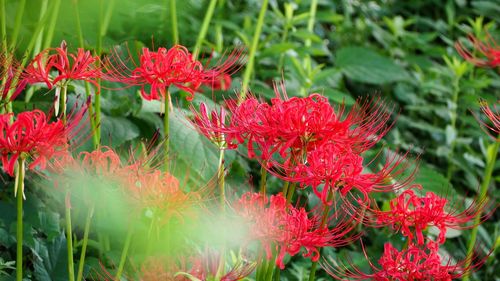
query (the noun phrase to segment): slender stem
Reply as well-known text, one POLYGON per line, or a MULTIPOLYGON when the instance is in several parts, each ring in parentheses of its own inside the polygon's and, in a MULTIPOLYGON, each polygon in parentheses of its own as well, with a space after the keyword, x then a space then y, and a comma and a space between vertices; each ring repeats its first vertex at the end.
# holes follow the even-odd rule
POLYGON ((218 16, 219 14, 218 20, 215 25, 215 34, 216 48, 217 52, 221 53, 223 50, 223 38, 222 25, 219 20, 222 20, 223 14, 223 9, 225 4, 225 0, 219 0, 218 5, 218 16))
MULTIPOLYGON (((285 43, 288 38, 288 36, 289 30, 292 25, 291 23, 293 16, 293 9, 291 4, 287 3, 284 4, 285 12, 285 21, 283 29, 283 31, 281 39, 281 43, 285 43)), ((285 55, 284 53, 281 53, 279 58, 277 70, 279 71, 283 71, 283 67, 285 55)))
MULTIPOLYGON (((74 281, 74 270, 73 251, 73 244, 72 242, 73 238, 72 231, 71 214, 71 210, 69 202, 68 203, 67 201, 65 210, 66 232, 67 247, 68 261, 68 269, 69 281, 74 281)), ((69 201, 69 197, 65 200, 69 201)), ((69 194, 66 195, 69 196, 69 194)))
POLYGON ((17 197, 17 241, 16 264, 16 281, 22 281, 23 273, 23 212, 24 180, 25 166, 25 162, 24 158, 20 157, 18 161, 16 180, 15 194, 17 197))
POLYGON ((6 20, 5 1, 6 0, 0 0, 0 28, 2 44, 1 43, 2 50, 5 56, 7 53, 7 47, 8 49, 7 43, 6 20))
POLYGON ((19 0, 18 3, 17 11, 15 19, 15 23, 11 39, 10 45, 10 49, 13 50, 17 44, 17 40, 22 22, 26 1, 27 0, 19 0))
POLYGON ((260 190, 261 194, 265 197, 267 192, 266 190, 267 182, 267 171, 264 167, 265 163, 263 163, 261 169, 261 175, 260 186, 260 190))
POLYGON ((216 6, 217 0, 211 0, 208 7, 201 27, 197 39, 194 49, 193 54, 194 59, 197 59, 200 52, 201 46, 206 36, 210 22, 214 13, 214 11, 216 6))
POLYGON ((53 12, 50 20, 45 39, 43 47, 45 49, 51 47, 53 37, 55 29, 57 22, 61 0, 55 0, 54 2, 54 6, 52 10, 53 12))
POLYGON ((291 203, 296 187, 297 183, 296 182, 292 182, 294 183, 290 184, 286 197, 286 199, 287 203, 291 203))
MULTIPOLYGON (((487 162, 482 182, 478 202, 483 205, 486 197, 489 185, 492 178, 492 174, 494 169, 500 145, 500 136, 498 136, 495 143, 490 146, 488 150, 487 158, 487 162)), ((462 280, 466 281, 470 280, 470 270, 468 269, 471 264, 475 245, 479 228, 479 224, 481 219, 481 214, 479 211, 474 220, 474 227, 471 233, 471 237, 469 241, 467 254, 464 267, 466 270, 462 280)))
MULTIPOLYGON (((37 37, 37 39, 34 48, 34 52, 33 57, 40 52, 42 46, 43 36, 44 27, 43 27, 37 37)), ((39 21, 41 21, 43 17, 47 12, 48 0, 43 0, 42 2, 39 21)), ((34 93, 35 89, 39 88, 31 86, 26 92, 25 98, 25 102, 28 103, 31 99, 34 93)))
POLYGON ((131 226, 127 234, 123 250, 122 251, 122 252, 119 265, 115 278, 115 280, 120 280, 120 278, 123 272, 124 267, 126 260, 127 255, 131 242, 131 241, 133 234, 133 227, 131 226))
MULTIPOLYGON (((114 6, 115 0, 109 0, 107 9, 104 15, 102 14, 103 10, 104 0, 100 0, 100 12, 98 32, 96 48, 96 54, 100 56, 102 51, 102 44, 103 38, 106 34, 107 30, 111 17, 114 6)), ((101 119, 101 111, 100 98, 100 94, 96 94, 95 99, 95 106, 94 104, 95 111, 95 115, 94 126, 96 138, 95 142, 100 143, 101 139, 101 125, 100 127, 101 119)), ((98 86, 100 87, 101 79, 97 79, 98 86)))
POLYGON ((169 162, 170 161, 169 156, 169 126, 169 122, 170 100, 170 93, 167 88, 166 91, 164 99, 164 116, 163 120, 164 130, 164 171, 168 172, 170 171, 169 162))
POLYGON ((78 0, 73 0, 74 15, 75 21, 76 29, 79 45, 82 48, 84 48, 84 40, 83 33, 81 28, 81 24, 78 5, 78 0))
MULTIPOLYGON (((312 0, 309 13, 309 17, 308 21, 307 30, 309 33, 313 33, 317 8, 318 2, 318 0, 312 0)), ((305 54, 307 55, 304 58, 304 62, 305 72, 306 72, 309 77, 310 75, 312 70, 311 59, 309 54, 305 54)), ((306 48, 310 48, 312 43, 310 38, 305 39, 305 46, 306 48)), ((301 87, 300 92, 302 96, 306 96, 307 88, 305 87, 301 87)))
MULTIPOLYGON (((74 13, 76 29, 78 36, 78 38, 79 46, 83 48, 85 47, 85 45, 81 24, 78 6, 78 0, 73 0, 74 13)), ((87 108, 89 116, 91 116, 89 119, 90 124, 93 132, 92 137, 94 148, 97 149, 99 145, 99 140, 98 135, 94 133, 97 131, 95 120, 93 116, 93 108, 92 103, 90 103, 87 108)), ((87 98, 89 98, 91 94, 90 88, 90 84, 89 82, 85 82, 86 99, 87 98)))
POLYGON ((287 195, 290 183, 289 181, 286 181, 283 187, 283 189, 282 193, 284 197, 287 197, 287 195))
POLYGON ((174 44, 178 44, 179 42, 178 21, 177 18, 176 0, 170 0, 170 13, 171 19, 172 35, 172 39, 174 43, 174 44))
MULTIPOLYGON (((327 220, 331 207, 331 205, 323 205, 324 208, 320 225, 319 227, 322 228, 326 226, 328 220, 327 220)), ((318 261, 313 261, 311 267, 309 278, 308 280, 310 281, 314 281, 317 268, 318 261)), ((329 202, 333 199, 334 194, 331 189, 328 192, 327 198, 327 202, 329 202)), ((335 200, 332 204, 336 204, 335 200)))
POLYGON ((85 225, 82 245, 80 257, 78 270, 77 277, 76 281, 81 281, 83 277, 83 271, 85 263, 86 251, 87 248, 90 229, 94 208, 95 207, 91 207, 88 212, 85 225))
POLYGON ((225 150, 224 149, 220 149, 219 157, 218 170, 218 181, 220 193, 220 199, 221 209, 224 213, 225 207, 225 178, 224 155, 225 150))
POLYGON ((67 120, 66 110, 67 98, 67 86, 65 83, 62 87, 61 92, 61 100, 60 109, 61 111, 63 124, 66 124, 67 120))
POLYGON ((259 40, 264 22, 264 18, 268 7, 268 0, 263 0, 261 8, 255 29, 255 32, 253 38, 251 47, 249 52, 247 66, 246 66, 242 83, 242 88, 239 97, 239 102, 242 102, 246 96, 251 76, 253 71, 255 60, 255 56, 258 46, 259 40))
MULTIPOLYGON (((453 89, 452 96, 452 104, 453 108, 450 112, 450 125, 454 133, 456 132, 456 123, 458 112, 458 95, 460 90, 459 87, 459 78, 457 75, 453 81, 452 91, 453 89)), ((452 177, 454 168, 454 165, 452 160, 456 143, 455 138, 456 138, 454 135, 454 139, 451 140, 448 156, 447 180, 450 181, 452 177)))

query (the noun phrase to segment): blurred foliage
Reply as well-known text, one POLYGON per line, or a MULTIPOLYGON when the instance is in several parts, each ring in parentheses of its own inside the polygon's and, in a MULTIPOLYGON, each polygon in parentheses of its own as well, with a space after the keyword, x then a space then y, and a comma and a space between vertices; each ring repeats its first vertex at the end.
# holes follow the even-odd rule
MULTIPOLYGON (((494 69, 475 68, 457 55, 453 44, 470 33, 484 39, 486 29, 494 38, 499 38, 500 3, 496 0, 470 1, 465 0, 419 1, 380 0, 376 1, 320 0, 313 32, 307 30, 310 0, 284 1, 273 0, 270 4, 256 56, 255 70, 250 85, 253 94, 268 98, 273 97, 272 82, 285 78, 288 95, 298 96, 313 92, 323 93, 334 103, 352 104, 360 96, 375 95, 395 104, 394 116, 398 121, 384 141, 384 149, 402 152, 408 150, 421 154, 420 170, 415 179, 427 190, 446 195, 457 203, 475 197, 484 171, 486 152, 492 141, 481 129, 473 114, 478 112, 480 98, 492 102, 500 99, 500 73, 494 69), (311 58, 311 67, 304 63, 306 57, 311 58), (306 47, 305 40, 310 40, 312 46, 306 47)), ((61 228, 62 206, 34 183, 39 181, 38 175, 28 179, 25 236, 26 265, 33 269, 26 274, 30 280, 67 280, 65 250, 66 238, 61 228)), ((124 150, 152 138, 156 132, 161 132, 160 103, 142 101, 136 88, 109 90, 114 85, 105 85, 102 94, 102 143, 124 150)), ((105 52, 127 41, 132 54, 143 44, 150 47, 173 46, 168 0, 120 0, 115 3, 103 42, 105 52)), ((173 101, 179 108, 171 119, 171 145, 175 157, 174 174, 182 179, 189 170, 191 185, 199 187, 214 178, 217 163, 218 151, 187 125, 185 117, 188 104, 181 96, 173 101)), ((237 45, 250 46, 261 0, 238 1, 227 0, 218 5, 203 46, 203 57, 218 56, 237 45)), ((100 0, 63 1, 58 14, 56 27, 51 47, 66 39, 71 50, 80 47, 96 49, 99 21, 111 1, 100 0), (75 15, 78 11, 85 45, 79 46, 75 15)), ((2 175, 4 188, 0 189, 0 275, 10 275, 15 254, 15 212, 12 179, 2 175)), ((193 47, 209 1, 186 0, 177 2, 180 44, 193 47)), ((246 151, 228 155, 229 172, 227 182, 232 194, 248 190, 247 181, 256 184, 259 177, 258 164, 246 160, 246 151)), ((39 24, 42 0, 28 0, 16 50, 21 58, 35 27, 39 24)), ((387 240, 400 247, 406 242, 384 229, 367 229, 363 239, 369 258, 378 259, 387 240)), ((495 246, 499 230, 499 216, 495 213, 490 220, 479 227, 480 249, 486 253, 495 246)), ((347 254, 361 269, 369 270, 358 242, 342 249, 325 249, 324 254, 329 259, 340 259, 347 254)), ((296 255, 281 275, 282 280, 306 280, 311 262, 296 255)), ((241 72, 236 75, 230 91, 198 93, 195 102, 234 98, 241 84, 241 72)), ((24 95, 13 105, 16 111, 34 107, 47 108, 53 100, 44 88, 37 91, 29 104, 22 102, 24 95)), ((463 231, 448 240, 445 248, 460 260, 465 254, 470 231, 463 231)), ((498 280, 499 261, 493 255, 482 269, 473 275, 474 280, 498 280)), ((92 235, 87 269, 99 267, 97 251, 102 245, 92 235)), ((6 0, 7 34, 13 29, 18 1, 6 0)), ((500 161, 497 161, 489 195, 496 203, 500 196, 496 189, 500 182, 500 161)), ((84 85, 76 83, 70 90, 74 100, 85 95, 84 85)), ((281 190, 281 182, 272 178, 268 182, 270 190, 281 190)), ((118 263, 118 252, 107 256, 113 265, 118 263)), ((392 197, 388 194, 380 198, 382 206, 392 197)), ((323 272, 318 272, 318 280, 330 278, 323 272)), ((83 144, 81 150, 91 146, 83 144)))

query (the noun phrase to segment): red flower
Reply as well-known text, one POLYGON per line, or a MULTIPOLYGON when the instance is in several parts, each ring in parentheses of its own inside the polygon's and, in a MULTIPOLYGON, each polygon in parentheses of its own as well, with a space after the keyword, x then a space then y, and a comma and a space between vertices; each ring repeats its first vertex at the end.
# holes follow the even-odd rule
POLYGON ((338 265, 334 266, 322 262, 322 267, 334 278, 340 280, 346 280, 347 277, 351 280, 399 281, 426 281, 430 280, 439 281, 450 281, 463 275, 465 271, 481 265, 485 261, 479 261, 464 270, 462 262, 452 265, 450 260, 446 261, 439 254, 439 244, 429 240, 425 245, 411 245, 406 249, 399 251, 389 243, 384 244, 384 252, 379 261, 380 268, 375 267, 370 261, 373 272, 371 275, 358 270, 355 265, 351 265, 350 268, 338 268, 338 265))
POLYGON ((457 51, 463 58, 477 66, 484 67, 495 67, 500 65, 500 47, 488 33, 486 39, 486 40, 482 42, 477 38, 471 35, 467 36, 469 40, 473 45, 474 50, 480 53, 485 57, 479 58, 475 56, 473 52, 467 49, 463 44, 458 41, 454 44, 457 51))
POLYGON ((446 239, 446 234, 447 228, 460 229, 464 229, 472 227, 473 225, 466 226, 462 225, 473 220, 477 214, 481 212, 483 208, 478 208, 478 204, 473 204, 464 211, 462 213, 452 209, 448 205, 448 200, 438 196, 432 192, 427 192, 425 196, 421 197, 417 195, 411 189, 405 191, 390 202, 390 211, 376 211, 375 214, 377 218, 377 224, 382 225, 390 225, 393 229, 400 230, 402 235, 406 236, 411 241, 416 234, 417 244, 424 244, 424 240, 423 231, 432 225, 438 228, 440 232, 438 239, 438 243, 444 243, 446 239))
POLYGON ((0 115, 0 155, 2 159, 3 167, 8 174, 13 176, 15 163, 19 157, 28 158, 32 160, 29 166, 32 169, 37 166, 44 169, 48 160, 55 156, 63 154, 67 150, 68 134, 72 129, 69 127, 65 127, 61 120, 50 123, 45 114, 39 110, 34 110, 21 113, 16 116, 14 122, 10 122, 14 115, 12 114, 4 114, 0 115))
POLYGON ((231 124, 227 129, 239 143, 248 142, 248 153, 250 158, 257 158, 267 170, 276 176, 288 181, 299 182, 302 186, 311 185, 323 202, 327 201, 328 190, 339 190, 344 196, 356 187, 364 196, 363 202, 368 200, 367 194, 372 191, 385 191, 408 184, 408 179, 396 184, 388 184, 389 180, 401 176, 404 169, 409 167, 404 156, 391 157, 379 172, 371 174, 363 174, 363 158, 361 154, 370 148, 384 136, 392 125, 390 121, 390 108, 377 100, 357 102, 347 114, 344 105, 335 108, 330 105, 326 97, 316 94, 303 98, 296 97, 288 98, 282 83, 280 88, 275 84, 276 98, 272 99, 270 105, 250 96, 239 105, 229 101, 229 109, 231 113, 231 124), (324 184, 322 191, 317 189, 324 184))
POLYGON ((304 208, 297 208, 288 203, 281 193, 276 195, 271 196, 270 200, 260 194, 254 193, 246 193, 242 197, 234 206, 235 211, 249 226, 248 242, 255 241, 259 241, 265 252, 267 259, 271 259, 274 248, 278 253, 276 259, 276 263, 282 270, 284 267, 283 259, 287 253, 294 257, 303 247, 307 250, 304 256, 309 257, 316 262, 319 258, 319 248, 327 246, 332 246, 337 247, 347 244, 355 239, 346 235, 352 230, 353 224, 339 223, 334 229, 330 230, 326 227, 320 227, 320 223, 316 216, 310 218, 304 208))
POLYGON ((195 60, 187 48, 181 45, 174 45, 171 49, 159 48, 156 52, 151 51, 147 48, 143 48, 140 57, 140 64, 133 69, 128 68, 125 63, 119 57, 117 53, 108 58, 106 65, 107 72, 106 76, 108 80, 120 82, 133 86, 141 86, 141 94, 145 100, 158 100, 165 97, 166 92, 171 84, 191 94, 187 99, 191 101, 196 90, 201 84, 215 83, 225 74, 229 75, 236 71, 243 51, 239 49, 230 54, 227 60, 210 69, 206 69, 201 62, 195 60))
POLYGON ((86 51, 78 47, 77 54, 68 54, 66 44, 63 40, 61 47, 47 49, 38 54, 26 68, 23 78, 28 84, 41 83, 45 83, 50 90, 55 86, 59 87, 72 80, 80 80, 92 83, 97 87, 99 93, 99 85, 95 80, 101 76, 100 62, 99 57, 91 55, 90 51, 86 51))
POLYGON ((199 112, 191 104, 191 111, 194 116, 192 122, 197 130, 206 137, 220 149, 227 149, 225 148, 234 149, 237 145, 233 141, 234 137, 226 121, 227 117, 226 110, 221 105, 219 112, 215 109, 211 111, 209 116, 207 111, 207 107, 205 103, 200 103, 199 112))

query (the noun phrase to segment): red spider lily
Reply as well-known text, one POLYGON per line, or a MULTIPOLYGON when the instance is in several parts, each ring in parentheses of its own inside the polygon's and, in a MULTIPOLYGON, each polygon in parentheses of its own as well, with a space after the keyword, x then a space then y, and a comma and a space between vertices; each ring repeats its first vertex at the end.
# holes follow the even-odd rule
POLYGON ((500 111, 498 107, 500 100, 496 103, 491 106, 486 103, 486 101, 481 101, 481 110, 484 115, 490 121, 482 121, 477 115, 476 118, 488 134, 496 141, 500 141, 498 137, 500 134, 500 111))
POLYGON ((45 168, 47 160, 51 157, 66 150, 67 140, 66 130, 62 122, 58 121, 51 123, 43 112, 39 110, 32 111, 24 112, 19 114, 15 117, 15 121, 11 123, 10 119, 15 115, 11 114, 4 114, 0 115, 0 128, 1 132, 0 141, 0 149, 2 156, 3 165, 8 174, 12 176, 14 164, 19 157, 29 157, 33 160, 29 166, 30 170, 39 165, 41 169, 45 168))
POLYGON ((71 80, 79 80, 89 82, 95 85, 99 91, 99 85, 96 80, 101 76, 100 60, 98 56, 92 56, 90 52, 78 47, 77 54, 68 53, 66 44, 63 40, 61 47, 46 49, 39 53, 30 63, 26 68, 23 78, 28 84, 41 83, 45 83, 50 90, 56 86, 64 85, 71 80))
POLYGON ((194 116, 192 122, 197 130, 206 137, 220 149, 234 149, 238 146, 233 142, 234 136, 229 128, 229 126, 226 121, 226 110, 221 105, 219 112, 215 109, 211 111, 209 116, 207 111, 207 107, 205 103, 200 103, 199 112, 191 104, 191 110, 194 116))
POLYGON ((253 193, 246 193, 242 197, 234 206, 235 211, 249 226, 248 242, 255 241, 259 241, 266 254, 267 259, 271 259, 273 250, 277 251, 276 263, 282 270, 285 266, 283 260, 287 253, 294 257, 303 247, 306 250, 305 257, 309 257, 314 261, 319 260, 319 252, 318 248, 329 246, 339 247, 348 244, 356 238, 347 236, 352 229, 352 225, 345 223, 341 223, 331 230, 321 224, 316 217, 310 218, 304 208, 297 208, 288 203, 281 193, 277 195, 273 195, 269 200, 261 194, 253 193))
POLYGON ((340 280, 364 280, 387 281, 425 281, 429 280, 442 281, 450 281, 453 279, 459 278, 467 271, 479 267, 485 262, 482 260, 477 262, 467 268, 463 268, 464 262, 460 262, 456 264, 452 265, 451 260, 445 261, 439 254, 439 243, 429 241, 424 245, 418 245, 412 244, 406 249, 399 251, 389 243, 384 244, 384 252, 379 261, 380 269, 369 262, 373 272, 371 275, 358 270, 355 265, 351 264, 350 268, 339 268, 331 265, 326 262, 322 262, 322 267, 334 278, 340 280))
POLYGON ((0 153, 4 170, 10 175, 14 176, 14 166, 19 157, 30 159, 29 169, 33 169, 37 166, 44 169, 48 160, 55 156, 64 154, 68 145, 68 127, 64 126, 61 120, 50 123, 45 114, 39 110, 34 110, 21 113, 15 116, 15 121, 11 122, 15 115, 11 114, 4 114, 0 115, 0 153))
POLYGON ((141 86, 141 94, 145 100, 158 100, 165 97, 166 92, 171 85, 173 85, 189 93, 187 100, 192 100, 195 92, 201 84, 215 83, 225 74, 230 75, 236 71, 239 67, 239 63, 242 55, 242 50, 238 49, 230 54, 225 62, 220 61, 218 65, 212 68, 205 68, 200 61, 195 60, 191 53, 183 45, 174 45, 171 49, 160 48, 156 51, 151 51, 147 48, 143 48, 140 57, 140 64, 131 69, 127 67, 125 62, 121 60, 116 52, 112 56, 108 58, 106 65, 107 72, 105 75, 107 80, 119 82, 132 86, 141 86))
POLYGON ((424 244, 424 238, 423 231, 432 225, 439 229, 438 243, 444 243, 446 239, 446 234, 447 228, 458 229, 464 229, 474 227, 474 225, 463 225, 473 220, 482 211, 481 207, 486 205, 478 203, 472 204, 463 212, 459 212, 450 207, 447 199, 438 196, 432 192, 427 192, 425 196, 421 197, 417 195, 411 189, 405 191, 390 202, 390 211, 375 211, 376 219, 376 223, 380 225, 388 225, 397 230, 411 241, 416 236, 418 245, 424 244))
POLYGON ((463 44, 458 41, 454 44, 457 51, 463 58, 477 66, 484 67, 495 67, 500 65, 500 47, 488 33, 485 41, 481 41, 477 38, 471 35, 468 35, 468 39, 473 45, 474 50, 480 53, 485 57, 479 58, 475 56, 473 51, 468 50, 463 44))
POLYGON ((360 192, 363 196, 355 201, 368 203, 368 193, 373 192, 385 192, 403 187, 410 183, 413 177, 414 172, 404 175, 410 168, 410 161, 406 160, 406 155, 396 155, 390 157, 378 172, 370 173, 364 172, 363 157, 353 152, 350 147, 332 143, 327 143, 307 153, 303 162, 298 162, 302 164, 291 165, 291 167, 284 166, 284 170, 290 170, 285 173, 291 175, 284 178, 287 180, 300 183, 302 187, 307 186, 311 186, 314 192, 324 203, 331 204, 333 199, 328 200, 328 195, 329 191, 338 192, 344 197, 346 196, 354 189, 360 192))
POLYGON ((12 101, 17 98, 17 97, 24 89, 27 83, 27 82, 23 80, 19 81, 19 77, 22 73, 22 69, 19 63, 14 59, 12 55, 0 54, 0 78, 1 82, 0 86, 1 102, 5 102, 12 101), (11 94, 9 97, 9 92, 11 94))
POLYGON ((330 105, 326 97, 314 93, 305 98, 293 97, 289 99, 282 83, 281 87, 274 86, 276 98, 272 99, 270 104, 260 102, 255 98, 250 96, 239 105, 229 102, 229 109, 232 115, 231 124, 234 131, 239 135, 238 140, 242 143, 246 138, 248 142, 249 157, 255 157, 255 144, 259 148, 261 155, 258 157, 265 161, 269 160, 274 153, 278 152, 280 157, 286 158, 292 155, 300 155, 325 143, 330 142, 351 147, 356 153, 360 153, 370 148, 385 134, 392 125, 389 121, 390 115, 390 108, 379 101, 367 101, 357 103, 347 115, 344 106, 340 106, 336 109, 330 105))

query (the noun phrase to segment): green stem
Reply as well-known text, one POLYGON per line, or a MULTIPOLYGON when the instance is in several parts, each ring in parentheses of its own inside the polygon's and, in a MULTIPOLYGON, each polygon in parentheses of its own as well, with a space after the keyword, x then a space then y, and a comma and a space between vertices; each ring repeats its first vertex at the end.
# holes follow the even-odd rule
MULTIPOLYGON (((312 0, 311 3, 307 28, 307 31, 312 34, 314 30, 315 19, 317 10, 318 0, 312 0)), ((304 62, 305 72, 307 73, 308 77, 311 75, 312 70, 311 59, 309 54, 305 54, 307 55, 304 58, 304 62)), ((305 46, 308 50, 311 46, 312 42, 310 38, 309 38, 305 40, 305 46)), ((300 92, 302 96, 305 96, 307 92, 307 88, 305 87, 301 87, 300 92)))
POLYGON ((67 100, 67 85, 63 85, 61 91, 61 96, 60 109, 61 111, 63 124, 66 124, 67 122, 66 108, 67 100))
POLYGON ((23 212, 24 180, 25 166, 25 162, 24 158, 20 157, 18 161, 16 180, 15 194, 17 197, 17 241, 16 264, 16 281, 22 281, 23 273, 23 212))
POLYGON ((61 0, 55 0, 54 2, 54 6, 52 10, 53 11, 50 22, 49 23, 49 27, 48 27, 44 43, 43 48, 46 49, 51 47, 53 37, 58 17, 61 0))
POLYGON ((5 0, 0 0, 0 28, 2 44, 2 50, 5 56, 7 53, 7 48, 8 50, 7 41, 6 21, 6 19, 5 0))
MULTIPOLYGON (((35 44, 33 58, 36 54, 40 53, 42 45, 44 27, 43 27, 40 32, 38 36, 35 44)), ((47 12, 48 0, 43 0, 42 2, 39 21, 41 21, 43 17, 47 12)), ((38 87, 30 87, 26 92, 25 98, 25 102, 28 103, 31 99, 33 95, 35 90, 38 87)))
MULTIPOLYGON (((100 2, 100 12, 98 32, 96 48, 96 54, 100 57, 102 50, 102 44, 103 38, 106 34, 107 30, 111 17, 114 6, 115 0, 109 0, 107 9, 103 17, 103 9, 104 1, 102 0, 100 2)), ((95 106, 94 104, 95 111, 95 115, 94 126, 96 138, 95 142, 100 143, 101 139, 101 125, 100 127, 101 119, 101 109, 100 94, 96 94, 95 99, 95 106)), ((97 79, 99 89, 101 85, 101 79, 97 79)))
MULTIPOLYGON (((322 228, 326 225, 329 212, 330 212, 331 205, 323 205, 324 208, 320 225, 320 229, 322 228)), ((308 280, 310 281, 314 281, 317 268, 318 261, 313 261, 311 267, 309 278, 308 280)), ((334 195, 334 194, 331 189, 330 189, 327 196, 327 202, 331 201, 334 195)), ((335 199, 332 204, 336 204, 335 199)))
POLYGON ((194 59, 198 59, 197 58, 200 52, 201 46, 206 36, 210 22, 211 20, 216 6, 217 0, 211 0, 208 7, 199 33, 197 39, 194 49, 193 54, 194 59))
POLYGON ((251 76, 253 71, 255 60, 255 56, 258 46, 259 40, 264 22, 264 18, 268 7, 268 0, 263 0, 261 8, 255 29, 255 32, 253 38, 251 47, 249 52, 247 65, 245 69, 242 84, 242 88, 239 97, 239 104, 245 99, 247 92, 251 76))
POLYGON ((74 15, 75 21, 76 29, 79 45, 82 48, 84 48, 84 40, 83 33, 81 28, 81 24, 78 5, 78 0, 73 0, 74 15))
POLYGON ((218 167, 218 181, 220 193, 220 199, 221 209, 224 213, 225 207, 225 177, 224 156, 224 149, 220 149, 218 167))
POLYGON ((76 281, 81 281, 83 277, 83 271, 85 263, 86 251, 87 248, 90 229, 94 208, 95 207, 91 207, 88 212, 85 225, 82 245, 80 257, 78 270, 77 277, 76 281))
POLYGON ((261 175, 260 186, 260 190, 261 194, 265 197, 267 192, 266 187, 267 189, 267 171, 264 167, 265 163, 263 163, 261 169, 261 175))
MULTIPOLYGON (((285 43, 288 38, 288 36, 289 30, 292 25, 291 20, 292 22, 293 16, 293 9, 292 4, 286 3, 284 4, 285 14, 285 21, 283 29, 282 37, 281 38, 281 43, 285 43)), ((283 71, 283 67, 285 55, 286 54, 282 53, 279 58, 277 71, 283 71)))
POLYGON ((178 44, 179 42, 178 22, 177 17, 176 0, 170 0, 170 11, 171 21, 172 33, 172 37, 174 44, 178 44))
POLYGON ((115 278, 115 280, 120 280, 120 278, 123 272, 124 267, 126 260, 127 255, 131 242, 131 241, 133 234, 133 227, 131 226, 127 234, 123 250, 121 256, 120 261, 117 272, 115 278))
POLYGON ((288 191, 286 195, 286 199, 287 203, 291 203, 293 197, 297 184, 296 182, 292 182, 294 183, 290 184, 288 191))
MULTIPOLYGON (((72 232, 71 213, 71 209, 69 203, 67 203, 66 206, 65 210, 66 232, 67 248, 68 260, 68 269, 69 281, 74 281, 74 270, 73 251, 73 244, 72 242, 73 238, 72 232)), ((69 200, 69 198, 66 199, 69 200)))
MULTIPOLYGON (((456 77, 453 82, 453 86, 452 87, 453 90, 452 95, 452 104, 453 108, 450 112, 451 116, 450 117, 450 124, 453 131, 456 135, 456 123, 458 112, 458 105, 459 83, 459 77, 456 77)), ((457 137, 455 136, 451 141, 450 146, 450 150, 448 154, 448 163, 447 176, 447 180, 450 181, 452 177, 454 168, 454 165, 452 160, 456 143, 455 138, 457 137)))
POLYGON ((163 120, 164 130, 164 171, 168 172, 170 171, 169 164, 170 159, 169 158, 169 122, 170 100, 170 93, 168 89, 166 89, 166 91, 164 99, 164 116, 163 120))
MULTIPOLYGON (((495 143, 491 145, 488 149, 487 158, 487 162, 480 190, 478 201, 480 204, 484 204, 486 197, 488 189, 492 176, 500 145, 500 136, 497 138, 495 143)), ((464 268, 467 269, 471 264, 475 245, 479 228, 479 224, 481 219, 481 212, 479 212, 474 219, 474 227, 472 230, 471 237, 469 241, 467 254, 466 256, 464 268)), ((462 280, 466 281, 470 280, 470 270, 467 270, 463 276, 462 280)), ((483 206, 479 206, 480 209, 483 206)))
POLYGON ((220 0, 218 4, 218 14, 219 16, 217 22, 216 20, 215 29, 215 34, 216 48, 217 52, 222 53, 223 49, 223 37, 222 26, 220 22, 223 18, 223 9, 225 4, 225 0, 220 0))
POLYGON ((17 11, 15 19, 15 23, 11 39, 10 46, 10 50, 14 50, 17 43, 17 40, 22 22, 26 1, 27 0, 20 0, 18 3, 17 11))

